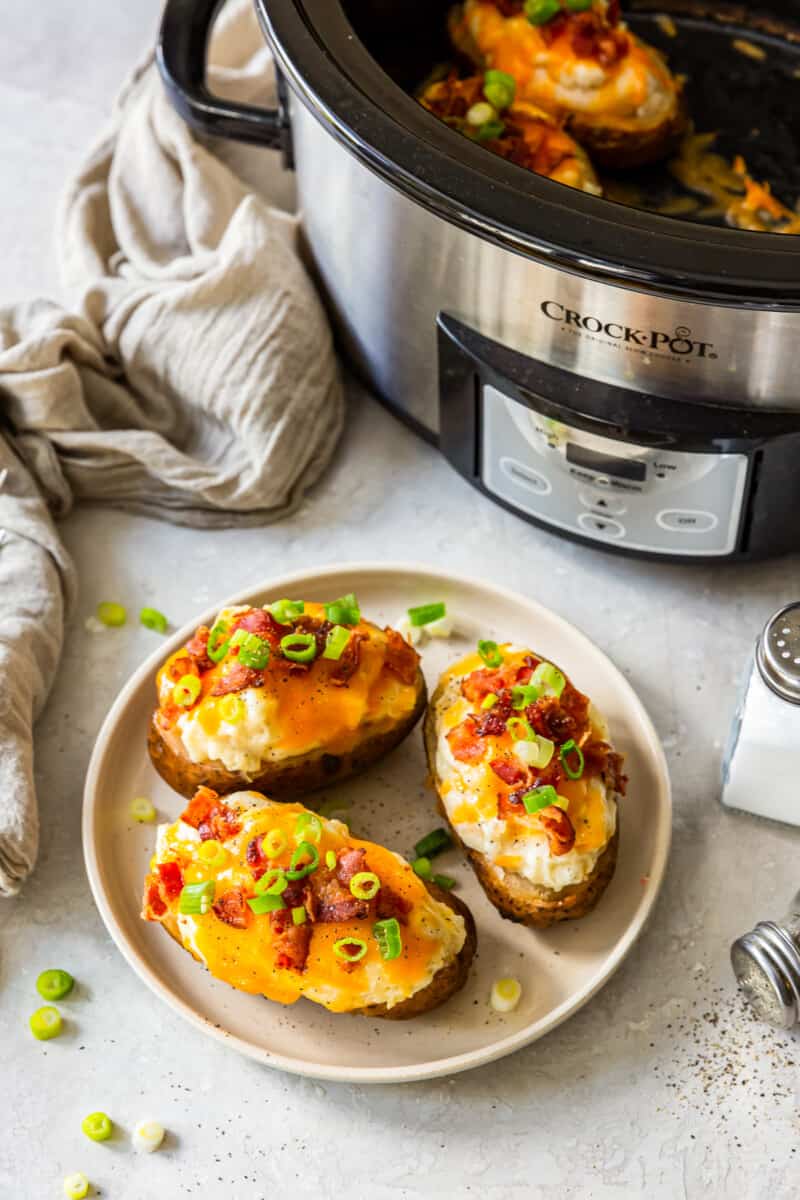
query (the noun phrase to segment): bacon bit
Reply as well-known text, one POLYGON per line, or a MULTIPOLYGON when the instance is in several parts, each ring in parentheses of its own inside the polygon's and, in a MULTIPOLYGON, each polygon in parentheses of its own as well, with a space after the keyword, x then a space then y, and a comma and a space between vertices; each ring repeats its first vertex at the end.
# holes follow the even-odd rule
POLYGON ((167 906, 161 897, 159 885, 154 875, 146 877, 142 911, 142 917, 149 921, 158 921, 167 911, 167 906))
POLYGON ((364 919, 369 916, 370 902, 358 899, 350 895, 343 894, 341 898, 320 903, 317 912, 316 920, 320 923, 343 923, 355 919, 364 919))
POLYGON ((384 663, 385 667, 399 677, 402 682, 411 686, 416 680, 420 657, 414 648, 396 631, 388 627, 384 630, 387 640, 384 663))
POLYGON ((218 793, 209 788, 200 787, 179 819, 197 829, 202 840, 208 840, 212 838, 223 841, 237 834, 241 827, 232 810, 223 802, 219 800, 218 793))
POLYGON ((502 667, 497 669, 483 668, 474 671, 463 679, 461 685, 461 691, 463 696, 472 703, 479 704, 490 694, 498 694, 516 682, 517 670, 509 667, 502 667))
POLYGON ((213 905, 213 910, 218 919, 233 927, 242 929, 247 927, 247 908, 242 890, 235 888, 224 893, 213 905))
POLYGON ((629 53, 629 39, 624 31, 614 29, 602 15, 592 10, 572 16, 571 21, 571 48, 578 58, 592 58, 605 68, 613 67, 629 53))
POLYGON ((308 956, 312 932, 311 924, 294 925, 289 909, 283 909, 271 913, 269 917, 274 937, 274 942, 277 953, 277 967, 284 969, 290 969, 301 973, 305 968, 308 956))
POLYGON ((336 878, 343 886, 348 887, 352 879, 356 874, 367 870, 366 857, 366 850, 360 846, 341 850, 337 854, 336 878))
POLYGON ((201 785, 197 790, 179 819, 197 830, 203 821, 207 820, 211 812, 219 800, 219 794, 214 790, 201 785))
POLYGON ((401 924, 405 924, 412 907, 408 901, 386 885, 382 885, 374 901, 376 908, 376 915, 380 919, 396 918, 401 924))
POLYGON ((555 858, 567 853, 573 848, 575 841, 575 830, 569 817, 565 811, 556 805, 552 805, 543 809, 537 814, 546 833, 550 852, 555 858))
POLYGON ((475 722, 468 718, 447 734, 447 739, 454 757, 459 761, 468 763, 480 761, 485 752, 485 747, 475 731, 475 722))
POLYGON ((623 773, 624 757, 615 751, 606 743, 602 741, 590 741, 583 746, 585 773, 600 776, 608 789, 621 795, 625 795, 627 782, 627 776, 623 773))
POLYGON ((201 626, 184 647, 194 666, 200 674, 209 670, 213 665, 207 653, 210 631, 207 626, 201 626))
POLYGON ((510 786, 519 785, 526 781, 528 774, 526 770, 508 759, 493 759, 490 764, 492 770, 502 781, 510 786))
POLYGON ((261 608, 252 608, 247 612, 236 616, 231 623, 231 634, 240 629, 256 634, 269 642, 272 649, 276 649, 279 645, 281 638, 292 632, 292 626, 280 624, 271 613, 261 608))
POLYGON ((170 902, 179 896, 183 887, 183 875, 178 862, 172 861, 156 865, 156 871, 148 875, 145 881, 142 914, 143 918, 150 921, 157 921, 167 913, 170 902))
POLYGON ((169 899, 173 899, 180 895, 183 887, 183 875, 179 863, 174 861, 158 864, 156 869, 164 892, 169 899))
POLYGON ((337 687, 346 686, 349 681, 358 669, 360 661, 360 649, 361 643, 368 640, 367 636, 356 632, 351 632, 350 638, 335 667, 330 676, 330 682, 337 687))
POLYGON ((250 841, 246 849, 246 860, 256 880, 260 879, 262 875, 266 872, 268 859, 264 853, 262 844, 264 834, 257 836, 250 841))
POLYGON ((559 38, 566 29, 569 22, 568 13, 562 12, 553 17, 550 21, 539 27, 539 30, 545 44, 550 45, 559 38))
POLYGON ((489 736, 499 737, 505 734, 507 722, 512 713, 509 694, 504 694, 489 711, 469 718, 474 724, 475 735, 482 738, 489 736))
POLYGON ((249 687, 259 687, 264 685, 264 675, 254 669, 245 666, 237 660, 232 662, 224 674, 217 679, 211 691, 211 695, 216 697, 239 692, 249 687))

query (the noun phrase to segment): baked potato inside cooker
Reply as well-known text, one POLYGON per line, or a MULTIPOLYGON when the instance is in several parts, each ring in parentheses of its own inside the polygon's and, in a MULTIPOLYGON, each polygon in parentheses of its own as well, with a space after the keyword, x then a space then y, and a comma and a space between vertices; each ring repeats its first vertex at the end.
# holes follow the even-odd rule
POLYGON ((354 596, 327 605, 285 601, 265 608, 241 607, 222 610, 212 628, 201 627, 184 647, 169 657, 157 674, 158 705, 149 724, 148 749, 155 768, 172 788, 188 799, 202 785, 222 794, 250 788, 284 799, 307 794, 353 775, 385 755, 409 733, 425 708, 426 688, 416 651, 393 629, 382 629, 362 618, 354 596))

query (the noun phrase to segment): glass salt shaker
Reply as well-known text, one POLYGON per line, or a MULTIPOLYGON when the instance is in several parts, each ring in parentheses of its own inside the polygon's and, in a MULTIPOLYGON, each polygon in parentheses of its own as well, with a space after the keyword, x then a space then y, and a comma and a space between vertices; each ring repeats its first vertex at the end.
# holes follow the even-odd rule
POLYGON ((754 930, 738 939, 731 948, 731 960, 734 972, 744 994, 757 1018, 779 1028, 790 1029, 800 1022, 800 892, 798 892, 785 916, 777 923, 767 921, 759 923, 754 930))
POLYGON ((795 825, 800 825, 800 642, 800 605, 799 601, 782 609, 769 620, 760 637, 740 694, 722 770, 722 801, 726 806, 795 825), (768 763, 769 787, 764 787, 765 767, 768 763))

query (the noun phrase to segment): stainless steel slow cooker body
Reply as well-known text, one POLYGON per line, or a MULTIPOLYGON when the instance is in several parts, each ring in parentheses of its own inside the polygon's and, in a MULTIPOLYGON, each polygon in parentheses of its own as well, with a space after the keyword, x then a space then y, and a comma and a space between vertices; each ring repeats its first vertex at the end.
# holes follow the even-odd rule
POLYGON ((439 443, 453 465, 500 503, 565 533, 613 548, 670 557, 727 558, 763 555, 799 546, 795 516, 800 500, 800 392, 794 360, 800 329, 800 239, 708 228, 625 208, 539 178, 494 158, 443 127, 397 86, 360 42, 339 0, 256 0, 257 11, 285 82, 283 112, 269 114, 212 98, 204 85, 205 45, 217 0, 168 0, 160 49, 161 69, 180 111, 207 132, 285 147, 295 168, 306 239, 343 343, 361 373, 393 409, 439 443))

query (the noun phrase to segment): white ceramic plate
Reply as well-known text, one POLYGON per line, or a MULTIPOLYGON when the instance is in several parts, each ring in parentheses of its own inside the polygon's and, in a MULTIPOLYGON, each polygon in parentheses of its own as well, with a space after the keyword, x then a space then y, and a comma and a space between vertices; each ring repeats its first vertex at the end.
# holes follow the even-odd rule
MULTIPOLYGON (((148 986, 196 1027, 262 1063, 299 1074, 340 1081, 401 1082, 452 1074, 502 1057, 544 1035, 585 1004, 620 965, 642 929, 661 886, 671 835, 671 796, 666 763, 653 726, 629 683, 598 648, 564 620, 523 596, 424 567, 357 565, 326 568, 273 580, 224 602, 263 604, 285 595, 324 601, 354 590, 366 615, 379 623, 395 623, 410 605, 444 599, 466 633, 423 649, 423 666, 431 687, 448 661, 471 650, 478 636, 523 642, 562 665, 607 716, 616 746, 625 753, 630 788, 621 812, 621 840, 616 875, 594 914, 540 933, 502 919, 487 900, 459 853, 453 849, 437 860, 437 869, 457 877, 458 894, 471 906, 478 926, 479 950, 467 986, 443 1007, 413 1021, 395 1022, 332 1014, 304 999, 287 1008, 237 991, 214 979, 158 927, 139 919, 142 884, 154 843, 155 826, 136 826, 127 812, 132 796, 150 795, 162 820, 174 821, 185 806, 151 768, 145 745, 147 722, 155 700, 154 677, 158 665, 202 623, 210 624, 221 603, 175 635, 142 665, 118 697, 101 729, 88 770, 83 811, 83 838, 87 870, 97 906, 120 951, 148 986), (487 1006, 492 981, 508 974, 520 978, 524 995, 515 1013, 498 1015, 487 1006)), ((401 746, 362 777, 329 792, 351 803, 346 818, 356 833, 407 854, 419 837, 441 823, 427 779, 419 728, 401 746)))

